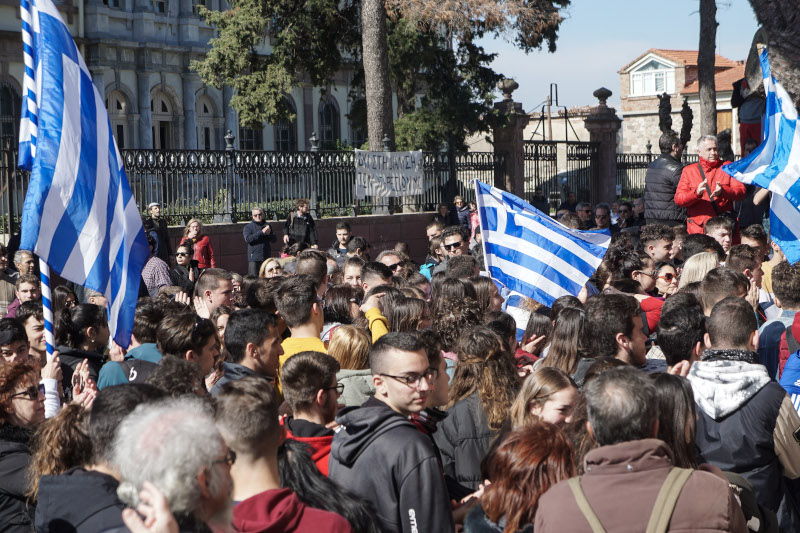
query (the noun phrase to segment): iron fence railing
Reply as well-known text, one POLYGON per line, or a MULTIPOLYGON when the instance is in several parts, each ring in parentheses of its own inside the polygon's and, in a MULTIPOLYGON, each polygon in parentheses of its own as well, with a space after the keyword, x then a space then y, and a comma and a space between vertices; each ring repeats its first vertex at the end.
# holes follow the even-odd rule
POLYGON ((565 200, 567 192, 575 192, 578 198, 592 199, 598 188, 599 170, 598 160, 599 144, 589 142, 541 141, 525 141, 524 146, 524 190, 526 200, 532 201, 536 188, 541 188, 543 194, 547 199, 553 214, 560 203, 565 200))
MULTIPOLYGON (((476 178, 491 184, 505 171, 503 155, 491 153, 423 153, 423 194, 388 199, 371 197, 361 200, 354 198, 355 161, 353 152, 340 151, 273 152, 230 150, 209 151, 195 150, 121 150, 124 164, 138 208, 144 213, 149 202, 162 203, 162 214, 170 224, 181 225, 193 217, 208 223, 248 220, 253 206, 262 206, 268 219, 283 219, 294 208, 297 198, 307 198, 316 217, 349 216, 376 213, 435 211, 439 203, 450 203, 457 193, 471 200, 475 194, 470 182, 476 178)), ((17 232, 29 179, 28 173, 16 167, 17 153, 15 149, 0 150, 0 231, 7 236, 17 232)))
MULTIPOLYGON (((617 179, 616 183, 621 190, 620 198, 631 198, 643 196, 645 187, 645 177, 648 166, 654 160, 660 156, 658 154, 648 153, 635 153, 631 154, 619 153, 616 156, 617 179)), ((697 163, 699 158, 698 154, 689 154, 684 152, 682 156, 681 162, 685 165, 697 163)), ((734 159, 740 159, 736 155, 734 159)))

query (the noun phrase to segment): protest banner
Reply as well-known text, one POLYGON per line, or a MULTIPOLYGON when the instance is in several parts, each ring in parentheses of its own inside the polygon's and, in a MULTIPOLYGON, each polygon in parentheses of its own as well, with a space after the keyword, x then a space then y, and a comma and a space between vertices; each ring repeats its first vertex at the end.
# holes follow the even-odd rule
POLYGON ((355 165, 356 177, 354 187, 354 196, 361 201, 368 196, 379 197, 399 197, 423 194, 423 174, 422 151, 394 152, 370 151, 356 150, 355 165))

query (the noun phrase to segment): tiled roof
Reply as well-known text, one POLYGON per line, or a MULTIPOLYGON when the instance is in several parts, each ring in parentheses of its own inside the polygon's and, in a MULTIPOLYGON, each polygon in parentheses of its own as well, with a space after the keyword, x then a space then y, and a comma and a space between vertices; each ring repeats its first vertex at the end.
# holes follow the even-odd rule
MULTIPOLYGON (((696 66, 697 62, 698 50, 676 50, 658 49, 652 48, 639 56, 624 66, 618 73, 622 73, 632 65, 648 54, 653 53, 678 64, 685 66, 696 66)), ((733 68, 739 64, 718 54, 715 54, 715 68, 733 68)))
MULTIPOLYGON (((738 64, 733 68, 728 69, 716 73, 715 78, 715 87, 716 91, 732 91, 732 84, 736 81, 744 77, 745 71, 745 64, 738 64)), ((696 80, 689 85, 681 90, 679 94, 693 94, 699 92, 699 82, 696 80)))

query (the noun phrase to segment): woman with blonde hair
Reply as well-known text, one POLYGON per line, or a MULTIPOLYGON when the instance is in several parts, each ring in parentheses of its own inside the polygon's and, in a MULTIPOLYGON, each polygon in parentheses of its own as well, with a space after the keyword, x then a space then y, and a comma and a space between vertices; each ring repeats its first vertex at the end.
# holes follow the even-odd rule
POLYGON ((337 374, 337 382, 345 386, 339 401, 347 406, 360 406, 373 394, 375 390, 369 365, 369 353, 371 346, 371 335, 367 330, 350 325, 342 325, 333 332, 327 353, 339 362, 341 369, 337 374))
POLYGON ((719 262, 717 254, 712 252, 703 252, 691 256, 684 264, 680 274, 678 290, 693 282, 702 281, 708 272, 719 266, 719 262))
POLYGON ((511 408, 510 414, 513 428, 529 427, 539 422, 548 422, 562 429, 571 422, 573 413, 579 399, 577 387, 573 380, 561 370, 551 367, 543 367, 527 377, 511 408))
POLYGON ((188 244, 192 246, 194 253, 194 258, 198 263, 198 269, 212 268, 216 267, 213 249, 208 236, 203 234, 203 225, 201 220, 192 218, 187 224, 184 230, 184 235, 181 242, 181 246, 188 244))
POLYGON ((259 277, 264 278, 271 278, 278 277, 283 275, 283 268, 280 262, 277 258, 269 258, 262 263, 259 270, 259 277))

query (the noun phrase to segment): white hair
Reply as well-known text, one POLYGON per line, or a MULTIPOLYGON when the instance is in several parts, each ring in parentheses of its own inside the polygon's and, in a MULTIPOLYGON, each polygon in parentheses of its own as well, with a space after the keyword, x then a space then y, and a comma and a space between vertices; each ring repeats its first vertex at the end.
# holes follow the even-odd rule
POLYGON ((698 140, 697 146, 699 150, 703 143, 707 141, 712 141, 716 144, 719 145, 718 139, 716 136, 712 135, 702 135, 698 140))
POLYGON ((173 513, 189 515, 199 510, 203 500, 201 488, 196 476, 203 470, 208 470, 209 490, 212 494, 218 494, 225 479, 215 473, 214 462, 226 453, 226 447, 207 405, 202 400, 184 396, 138 406, 119 426, 114 443, 112 462, 119 470, 122 479, 117 492, 122 501, 134 508, 139 504, 139 493, 145 481, 149 481, 163 493, 173 513))

